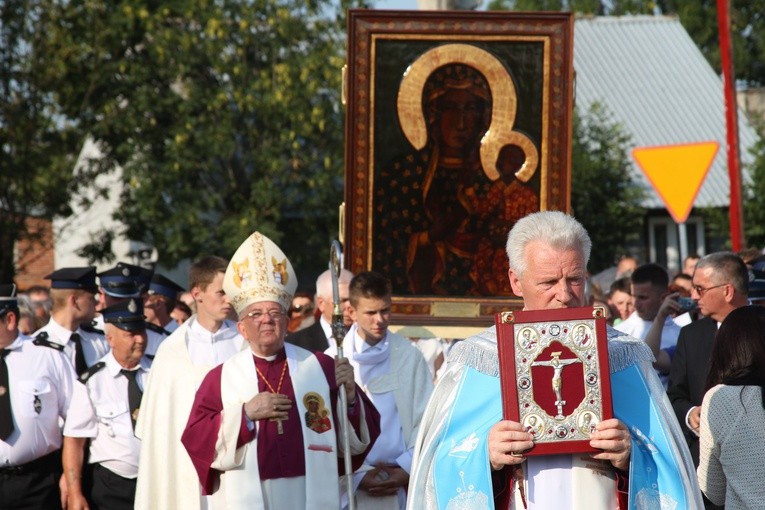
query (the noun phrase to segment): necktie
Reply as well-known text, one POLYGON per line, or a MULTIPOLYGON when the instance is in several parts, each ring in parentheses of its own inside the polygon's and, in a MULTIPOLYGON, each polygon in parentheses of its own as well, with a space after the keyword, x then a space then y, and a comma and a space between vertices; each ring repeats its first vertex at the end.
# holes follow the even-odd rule
POLYGON ((70 341, 74 342, 75 350, 75 368, 77 375, 80 375, 88 369, 88 367, 85 361, 82 345, 81 338, 79 334, 75 332, 70 337, 70 341))
POLYGON ((139 370, 132 370, 122 369, 121 372, 128 380, 128 402, 131 415, 131 419, 134 430, 135 428, 136 422, 142 398, 142 391, 139 386, 136 378, 139 370))
POLYGON ((5 358, 11 351, 4 349, 0 351, 0 439, 5 440, 10 436, 14 429, 11 402, 11 398, 9 390, 9 377, 8 370, 5 358))

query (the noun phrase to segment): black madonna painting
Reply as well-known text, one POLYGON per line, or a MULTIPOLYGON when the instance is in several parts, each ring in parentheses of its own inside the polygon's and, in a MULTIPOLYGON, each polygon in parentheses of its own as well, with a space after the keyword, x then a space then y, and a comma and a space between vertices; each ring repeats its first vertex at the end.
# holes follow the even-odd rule
POLYGON ((349 17, 349 44, 347 89, 346 260, 351 270, 373 269, 390 277, 395 296, 489 299, 512 295, 507 278, 506 235, 515 222, 529 213, 547 209, 568 209, 572 88, 571 54, 571 18, 567 15, 531 15, 502 13, 351 11, 349 17))

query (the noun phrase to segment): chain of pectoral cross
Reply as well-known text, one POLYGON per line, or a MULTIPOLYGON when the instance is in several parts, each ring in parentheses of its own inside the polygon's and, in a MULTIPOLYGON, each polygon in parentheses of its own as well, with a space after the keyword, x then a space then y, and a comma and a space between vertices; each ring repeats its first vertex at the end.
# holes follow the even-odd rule
MULTIPOLYGON (((257 373, 262 380, 269 389, 271 393, 278 394, 280 393, 288 365, 287 360, 285 360, 277 388, 275 390, 257 366, 255 367, 257 373)), ((277 433, 281 435, 284 431, 282 421, 289 418, 285 418, 280 417, 276 418, 272 418, 268 421, 277 422, 277 433)))

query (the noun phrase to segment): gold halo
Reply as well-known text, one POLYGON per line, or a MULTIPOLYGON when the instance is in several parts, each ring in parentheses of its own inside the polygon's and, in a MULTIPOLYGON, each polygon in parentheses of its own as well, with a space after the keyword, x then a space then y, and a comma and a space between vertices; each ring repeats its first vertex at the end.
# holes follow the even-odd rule
POLYGON ((490 53, 473 45, 461 44, 446 44, 427 51, 408 67, 404 73, 397 97, 397 109, 400 123, 407 140, 418 150, 422 149, 427 142, 427 129, 422 104, 422 95, 425 83, 433 71, 445 65, 459 63, 475 68, 487 79, 492 96, 492 113, 490 126, 481 141, 480 153, 483 171, 490 180, 497 180, 500 176, 496 168, 496 163, 499 152, 505 145, 512 144, 520 146, 526 157, 523 165, 514 175, 523 182, 528 182, 536 170, 539 161, 538 152, 532 141, 521 133, 512 130, 517 110, 517 93, 511 77, 500 61, 490 53))

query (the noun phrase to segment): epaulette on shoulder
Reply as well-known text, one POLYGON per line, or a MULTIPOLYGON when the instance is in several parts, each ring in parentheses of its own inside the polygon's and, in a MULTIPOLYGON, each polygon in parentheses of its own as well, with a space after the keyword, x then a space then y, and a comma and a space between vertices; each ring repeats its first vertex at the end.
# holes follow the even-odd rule
POLYGON ((64 346, 55 342, 48 340, 48 333, 44 331, 38 334, 33 340, 33 344, 39 346, 43 346, 47 347, 52 348, 61 352, 64 351, 64 346))
POLYGON ((91 376, 92 376, 96 373, 106 365, 106 363, 102 361, 99 361, 89 368, 82 373, 80 375, 78 379, 83 384, 87 382, 91 376))
POLYGON ((150 322, 146 321, 145 324, 146 328, 163 335, 167 336, 171 335, 169 334, 171 333, 162 327, 150 322))
POLYGON ((84 323, 80 325, 80 329, 81 329, 86 332, 101 335, 105 335, 105 332, 103 330, 96 328, 94 322, 89 322, 91 323, 84 323))

